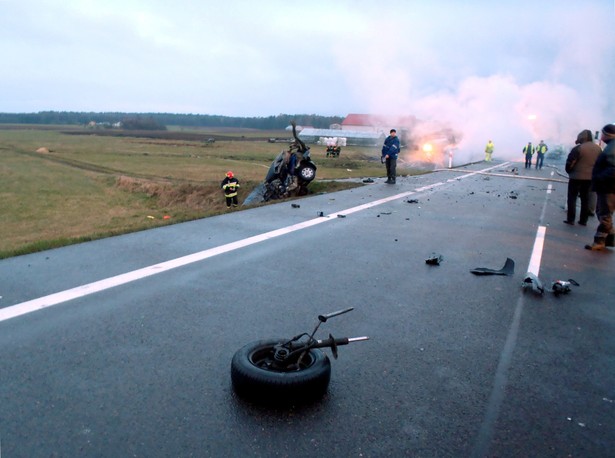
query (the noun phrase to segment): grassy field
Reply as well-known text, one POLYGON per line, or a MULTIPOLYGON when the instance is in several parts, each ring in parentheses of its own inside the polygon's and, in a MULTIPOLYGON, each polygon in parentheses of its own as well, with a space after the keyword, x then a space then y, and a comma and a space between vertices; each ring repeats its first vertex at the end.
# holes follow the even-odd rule
MULTIPOLYGON (((240 203, 263 180, 274 157, 288 145, 284 143, 269 143, 265 140, 271 137, 286 138, 290 135, 284 131, 225 130, 169 128, 168 138, 121 137, 106 135, 112 132, 89 131, 84 128, 60 126, 43 128, 3 125, 0 129, 0 259, 65 245, 214 215, 227 211, 219 185, 227 170, 232 170, 241 182, 240 203), (213 144, 205 142, 208 135, 217 139, 213 144)), ((339 158, 325 158, 325 146, 312 145, 312 158, 318 167, 317 178, 310 186, 310 192, 328 192, 358 185, 354 183, 334 181, 339 179, 384 176, 384 170, 379 161, 379 148, 345 147, 339 158)))

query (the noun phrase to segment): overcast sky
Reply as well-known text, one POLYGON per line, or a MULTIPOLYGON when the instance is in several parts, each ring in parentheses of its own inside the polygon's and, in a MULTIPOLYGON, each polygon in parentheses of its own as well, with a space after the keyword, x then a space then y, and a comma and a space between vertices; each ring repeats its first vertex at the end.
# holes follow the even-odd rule
POLYGON ((356 0, 262 1, 160 0, 0 0, 1 112, 74 111, 165 112, 249 116, 307 113, 344 116, 349 113, 411 114, 458 125, 469 137, 480 131, 510 125, 515 134, 528 132, 553 139, 615 121, 615 0, 388 0, 372 1, 356 0), (537 118, 528 124, 527 117, 533 113, 537 118))

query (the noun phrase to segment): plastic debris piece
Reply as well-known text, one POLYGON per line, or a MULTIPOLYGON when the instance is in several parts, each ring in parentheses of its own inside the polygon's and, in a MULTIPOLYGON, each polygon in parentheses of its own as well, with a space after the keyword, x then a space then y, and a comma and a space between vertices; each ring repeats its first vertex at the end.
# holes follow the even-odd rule
POLYGON ((171 218, 169 215, 164 215, 163 218, 165 220, 167 220, 171 218))
POLYGON ((508 196, 509 198, 513 199, 517 199, 518 197, 518 193, 514 191, 511 191, 508 196))
POLYGON ((567 294, 572 291, 570 285, 580 286, 575 280, 571 279, 566 281, 562 280, 553 281, 550 292, 553 292, 557 297, 561 294, 567 294))
POLYGON ((417 203, 419 202, 418 199, 410 199, 405 202, 409 203, 417 203))
POLYGON ((524 291, 530 289, 536 294, 542 295, 544 292, 544 288, 541 282, 535 274, 528 272, 524 278, 522 283, 522 287, 524 291))
POLYGON ((338 214, 337 217, 340 218, 346 218, 346 215, 340 214, 338 214))
POLYGON ((317 211, 317 216, 319 217, 323 217, 324 215, 325 214, 321 211, 319 211, 318 213, 317 211))
POLYGON ((440 265, 443 259, 442 255, 436 253, 432 253, 425 261, 427 265, 440 265))
POLYGON ((147 218, 150 219, 155 219, 155 217, 151 215, 147 215, 147 218))
POLYGON ((300 208, 300 205, 298 204, 293 203, 292 205, 291 203, 291 207, 294 208, 300 208))
POLYGON ((373 179, 369 178, 362 180, 363 183, 373 183, 374 181, 373 179))
POLYGON ((473 268, 470 272, 476 275, 510 275, 514 274, 514 262, 511 258, 507 258, 505 263, 502 269, 498 270, 487 268, 481 267, 473 268))

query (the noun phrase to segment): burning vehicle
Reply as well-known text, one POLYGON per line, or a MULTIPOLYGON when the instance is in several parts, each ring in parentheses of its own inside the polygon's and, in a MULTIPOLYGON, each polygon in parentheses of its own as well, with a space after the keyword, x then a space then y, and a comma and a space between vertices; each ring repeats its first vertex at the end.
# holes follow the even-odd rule
POLYGON ((411 129, 402 129, 401 135, 402 151, 401 157, 403 161, 414 167, 432 169, 450 164, 453 151, 461 140, 461 134, 448 127, 444 127, 428 123, 419 123, 411 129))

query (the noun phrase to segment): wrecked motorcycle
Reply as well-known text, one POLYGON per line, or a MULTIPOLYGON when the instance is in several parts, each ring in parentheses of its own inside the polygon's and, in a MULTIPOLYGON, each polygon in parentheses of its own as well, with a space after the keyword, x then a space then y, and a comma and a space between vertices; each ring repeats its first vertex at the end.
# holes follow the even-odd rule
POLYGON ((311 181, 315 179, 317 166, 312 162, 310 155, 310 149, 299 138, 296 131, 296 124, 293 120, 292 127, 294 141, 286 151, 282 151, 273 161, 265 179, 264 186, 263 200, 266 201, 288 197, 294 192, 300 196, 307 194, 307 187, 311 181))
POLYGON ((231 376, 233 389, 241 397, 262 404, 299 403, 316 399, 325 393, 330 380, 331 366, 329 358, 321 349, 329 347, 333 356, 337 360, 339 346, 370 339, 366 336, 350 338, 346 337, 334 338, 330 333, 327 339, 320 340, 313 338, 321 324, 331 318, 352 311, 352 307, 323 315, 319 315, 317 324, 311 334, 303 333, 289 339, 282 338, 257 341, 246 345, 234 354, 231 364, 231 376))

